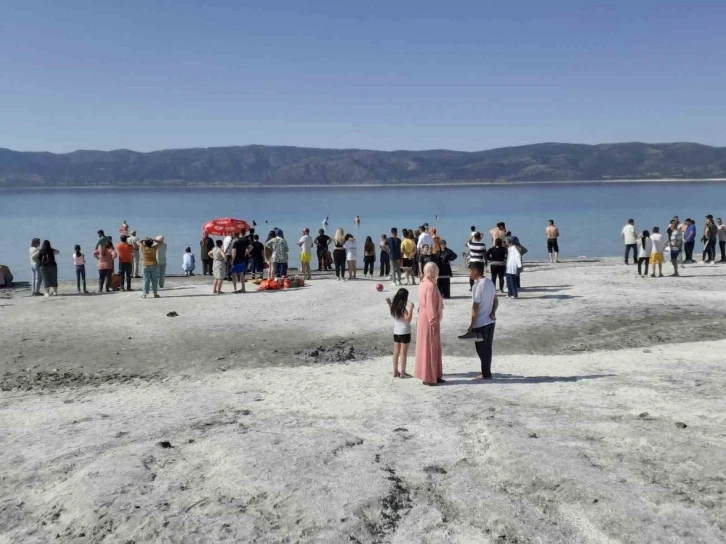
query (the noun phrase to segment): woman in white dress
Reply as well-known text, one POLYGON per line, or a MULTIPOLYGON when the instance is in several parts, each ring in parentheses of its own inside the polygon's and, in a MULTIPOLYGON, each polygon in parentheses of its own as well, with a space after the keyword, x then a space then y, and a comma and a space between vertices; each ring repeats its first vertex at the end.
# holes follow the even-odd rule
POLYGON ((227 259, 226 254, 223 248, 223 240, 216 240, 216 247, 208 253, 213 262, 213 275, 214 279, 213 290, 213 294, 223 294, 222 288, 227 269, 227 259))

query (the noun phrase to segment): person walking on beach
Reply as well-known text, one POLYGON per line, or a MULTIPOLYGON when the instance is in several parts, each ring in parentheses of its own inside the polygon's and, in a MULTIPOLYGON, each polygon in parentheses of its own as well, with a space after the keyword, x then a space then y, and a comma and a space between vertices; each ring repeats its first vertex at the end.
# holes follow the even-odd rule
POLYGON ((404 239, 401 244, 401 254, 402 252, 401 268, 407 280, 407 285, 411 284, 416 285, 414 270, 414 258, 416 254, 416 244, 413 238, 413 232, 406 230, 404 233, 404 239))
POLYGON ((638 274, 643 278, 648 276, 648 268, 653 249, 653 243, 650 237, 650 234, 648 230, 644 230, 639 238, 638 247, 638 274))
POLYGON ((345 245, 346 239, 345 234, 342 228, 338 228, 335 233, 333 239, 333 258, 335 269, 336 281, 345 281, 346 252, 345 245))
POLYGON ((395 285, 400 285, 402 282, 401 272, 402 258, 402 242, 400 238, 398 238, 398 232, 396 228, 391 228, 391 235, 386 241, 389 251, 388 251, 391 263, 392 275, 392 280, 395 285))
POLYGON ((160 242, 153 240, 149 237, 140 242, 140 249, 142 261, 143 277, 143 293, 142 297, 146 298, 152 289, 154 298, 161 298, 158 294, 159 269, 158 266, 157 253, 160 247, 160 242))
POLYGON ((408 301, 409 293, 407 289, 401 287, 394 297, 392 302, 390 298, 386 298, 390 313, 394 320, 393 341, 394 341, 393 358, 393 378, 409 378, 412 376, 406 372, 407 358, 407 354, 411 339, 411 323, 413 316, 414 304, 408 301))
POLYGON ((132 245, 128 243, 128 239, 126 235, 121 235, 120 240, 116 247, 116 252, 118 256, 118 269, 121 291, 131 291, 131 279, 133 267, 133 255, 134 249, 132 245), (126 286, 124 289, 124 283, 126 286))
POLYGON ((187 247, 183 255, 182 262, 182 269, 185 276, 194 276, 195 264, 195 258, 192 252, 190 247, 187 247))
POLYGON ((42 279, 40 271, 39 255, 41 243, 40 238, 35 238, 31 241, 31 245, 29 250, 31 277, 31 296, 41 296, 42 294, 40 291, 42 283, 42 279))
POLYGON ((424 385, 431 386, 444 382, 442 366, 442 351, 440 333, 440 324, 443 318, 443 300, 438 290, 436 282, 439 272, 437 265, 431 262, 424 267, 424 278, 421 282, 418 293, 419 297, 419 308, 417 330, 417 339, 415 365, 415 376, 423 381, 424 385))
POLYGON ((382 234, 380 238, 379 246, 380 250, 380 272, 379 277, 381 278, 388 277, 389 279, 393 277, 391 276, 390 255, 390 250, 388 246, 386 234, 382 234))
POLYGON ((706 220, 703 237, 705 246, 705 254, 704 263, 715 264, 715 257, 716 253, 715 249, 718 238, 718 228, 714 222, 712 215, 706 215, 706 220))
POLYGON ((371 236, 367 236, 364 245, 364 277, 367 277, 369 273, 372 280, 375 266, 376 254, 376 247, 372 240, 371 236))
POLYGON ((439 276, 437 280, 437 284, 439 291, 444 299, 450 299, 450 284, 452 273, 451 262, 455 260, 457 256, 455 252, 447 247, 447 244, 445 240, 440 240, 440 250, 438 254, 434 256, 439 267, 439 276))
POLYGON ((663 238, 663 236, 660 232, 660 228, 656 226, 657 227, 653 227, 652 233, 650 237, 652 244, 652 249, 650 259, 650 263, 652 270, 651 278, 656 278, 656 265, 658 268, 659 273, 658 277, 663 277, 662 269, 664 261, 664 254, 666 242, 663 238))
POLYGON ((348 272, 348 280, 357 279, 357 242, 352 234, 347 234, 345 237, 344 247, 346 251, 346 257, 348 272))
POLYGON ((128 238, 127 236, 127 243, 131 244, 133 248, 132 259, 132 277, 137 279, 141 277, 139 268, 140 262, 139 243, 139 239, 135 230, 133 230, 128 238))
POLYGON ((631 249, 633 253, 633 263, 637 263, 637 235, 635 229, 635 223, 633 219, 629 219, 627 224, 623 228, 621 232, 621 239, 624 241, 625 249, 624 259, 627 266, 629 264, 628 260, 631 249))
POLYGON ((506 248, 504 247, 501 239, 496 239, 494 247, 489 249, 486 254, 486 261, 490 263, 491 280, 496 287, 497 280, 498 278, 499 291, 503 293, 504 289, 505 274, 507 263, 507 259, 508 253, 506 248))
POLYGON ((684 221, 685 225, 685 228, 683 232, 685 257, 684 264, 690 264, 694 263, 693 258, 693 252, 695 244, 695 239, 697 233, 695 223, 689 217, 684 221))
POLYGON ((507 298, 518 298, 518 288, 516 279, 519 274, 522 267, 522 262, 520 252, 514 240, 510 239, 507 243, 507 262, 505 271, 508 295, 507 293, 507 298))
POLYGON ((246 280, 245 275, 247 267, 248 257, 250 248, 249 244, 249 240, 246 236, 246 230, 242 229, 240 233, 235 235, 235 240, 232 246, 232 262, 233 266, 231 272, 233 287, 233 292, 238 293, 246 293, 246 280), (237 289, 237 283, 240 283, 240 290, 237 289))
MULTIPOLYGON (((472 291, 472 300, 471 321, 467 333, 459 338, 474 338, 476 352, 480 359, 481 373, 474 379, 489 380, 493 379, 491 371, 493 344, 496 320, 496 312, 498 308, 498 301, 495 284, 484 276, 485 267, 484 263, 475 263, 469 268, 470 278, 474 280, 474 287, 472 291)), ((501 249, 501 240, 497 239, 494 243, 498 242, 501 249)))
POLYGON ((82 253, 80 245, 75 245, 72 257, 73 263, 74 265, 77 283, 77 292, 80 294, 88 294, 86 280, 85 255, 82 253), (81 292, 81 284, 82 283, 83 289, 81 292))
POLYGON ((717 238, 719 246, 721 257, 719 262, 726 262, 726 225, 723 224, 722 218, 716 218, 717 232, 717 238))
POLYGON ((158 288, 164 288, 167 264, 167 245, 164 240, 164 236, 160 235, 155 239, 158 243, 157 259, 158 273, 158 288))
POLYGON ((325 230, 321 228, 314 242, 315 243, 318 262, 318 271, 328 270, 332 269, 330 261, 329 250, 329 246, 331 242, 331 238, 325 234, 325 230))
POLYGON ((678 266, 678 262, 682 247, 683 239, 682 231, 677 228, 678 224, 677 218, 671 221, 671 231, 669 243, 670 249, 670 257, 674 270, 672 277, 679 277, 678 266))
POLYGON ((44 240, 39 250, 38 257, 40 272, 46 297, 53 296, 57 296, 58 281, 57 278, 57 264, 55 258, 60 252, 56 249, 52 248, 50 241, 44 240))
POLYGON ((559 252, 558 239, 560 235, 559 229, 555 225, 554 221, 550 218, 546 231, 547 250, 549 255, 550 263, 560 263, 558 258, 559 252))
POLYGON ((266 243, 266 248, 272 249, 272 256, 271 256, 274 267, 274 273, 276 278, 282 278, 287 276, 288 270, 288 261, 289 247, 287 242, 284 237, 284 232, 280 229, 275 230, 275 238, 274 238, 266 243))
POLYGON ((217 240, 214 248, 208 253, 212 261, 212 271, 214 279, 213 286, 213 294, 223 294, 222 288, 227 271, 227 259, 226 254, 223 248, 223 240, 217 240))
POLYGON ((313 240, 309 233, 309 229, 305 228, 302 232, 302 236, 297 244, 301 249, 301 254, 300 258, 301 266, 301 272, 304 277, 309 280, 312 278, 310 264, 312 256, 312 252, 313 240))
POLYGON ((114 250, 112 242, 108 241, 105 247, 94 250, 93 254, 97 261, 97 267, 99 275, 99 293, 103 293, 105 287, 105 292, 111 292, 111 279, 114 269, 114 260, 117 256, 117 254, 114 250))
MULTIPOLYGON (((476 263, 486 263, 486 245, 482 242, 483 235, 478 231, 473 234, 472 240, 468 243, 469 255, 469 265, 476 263)), ((473 281, 470 277, 470 292, 473 287, 473 281)))
POLYGON ((213 260, 209 255, 215 247, 214 240, 205 232, 203 232, 200 244, 200 249, 203 271, 203 275, 213 275, 213 260))

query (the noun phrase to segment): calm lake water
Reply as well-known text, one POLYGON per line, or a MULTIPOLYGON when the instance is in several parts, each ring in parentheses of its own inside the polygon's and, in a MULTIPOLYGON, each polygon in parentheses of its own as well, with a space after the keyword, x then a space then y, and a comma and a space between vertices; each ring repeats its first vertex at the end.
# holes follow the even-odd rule
MULTIPOLYGON (((330 230, 341 227, 355 234, 360 245, 368 234, 375 239, 392 227, 415 228, 425 222, 438 227, 439 232, 459 254, 473 224, 486 233, 500 219, 529 249, 528 259, 546 259, 544 231, 548 219, 553 218, 561 230, 560 248, 564 258, 617 256, 623 254, 619 233, 628 218, 635 217, 637 229, 663 228, 674 214, 693 217, 701 227, 706 214, 721 215, 720 206, 726 199, 726 183, 682 183, 562 184, 464 187, 450 187, 250 189, 55 189, 37 190, 5 189, 0 196, 0 263, 8 265, 18 280, 28 280, 28 247, 33 236, 49 240, 61 253, 58 258, 60 279, 74 278, 71 256, 74 244, 80 244, 86 253, 91 271, 96 268, 90 255, 96 240, 96 230, 103 229, 117 241, 120 223, 125 220, 142 236, 163 234, 168 244, 168 274, 180 272, 183 250, 190 245, 199 260, 198 242, 202 223, 216 217, 232 217, 257 221, 261 238, 273 227, 283 228, 288 239, 296 241, 303 226, 317 232, 325 216, 330 216, 330 230), (360 215, 362 223, 358 230, 352 225, 355 215, 360 215)), ((296 247, 291 253, 291 264, 297 261, 299 253, 296 247)))

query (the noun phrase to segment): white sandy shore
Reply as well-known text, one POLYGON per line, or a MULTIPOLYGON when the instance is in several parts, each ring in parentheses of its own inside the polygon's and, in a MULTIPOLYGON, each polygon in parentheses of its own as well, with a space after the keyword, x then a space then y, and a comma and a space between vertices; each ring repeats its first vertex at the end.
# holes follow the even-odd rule
POLYGON ((726 267, 688 266, 682 279, 641 280, 620 263, 535 266, 522 277, 529 290, 519 301, 503 300, 497 327, 493 384, 471 381, 479 368, 472 343, 455 340, 468 319, 467 284, 459 277, 442 326, 446 386, 426 388, 417 380, 393 380, 388 357, 317 364, 310 349, 338 347, 344 339, 364 354, 389 350, 391 326, 380 295, 369 281, 344 284, 319 279, 302 291, 217 297, 205 296, 210 286, 176 280, 160 300, 142 300, 133 294, 49 299, 15 298, 0 301, 3 335, 0 351, 4 383, 23 387, 0 394, 0 542, 724 542, 726 525, 724 450, 726 439, 724 300, 726 267), (54 381, 43 374, 67 376, 54 381))

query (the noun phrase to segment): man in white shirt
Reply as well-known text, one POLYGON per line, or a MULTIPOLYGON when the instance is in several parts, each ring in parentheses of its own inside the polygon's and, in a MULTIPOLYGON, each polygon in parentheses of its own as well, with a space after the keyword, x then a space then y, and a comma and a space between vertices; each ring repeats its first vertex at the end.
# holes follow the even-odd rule
POLYGON ((476 379, 489 380, 493 379, 491 372, 493 341, 496 319, 496 313, 498 306, 498 300, 494 283, 484 276, 485 263, 475 262, 470 265, 470 277, 474 282, 472 293, 472 300, 471 323, 467 333, 459 339, 475 339, 475 347, 481 363, 481 373, 476 379))
POLYGON ((301 271, 305 278, 309 280, 312 279, 310 265, 312 252, 313 240, 309 234, 309 229, 305 228, 302 232, 303 236, 300 239, 297 244, 301 249, 301 255, 300 259, 301 263, 301 271))
POLYGON ((433 237, 429 234, 427 226, 421 226, 421 233, 419 236, 417 244, 417 249, 420 255, 422 249, 425 244, 430 248, 433 248, 433 237))
POLYGON ((625 246, 625 253, 624 257, 626 266, 628 263, 628 259, 631 248, 633 252, 633 264, 637 264, 637 236, 635 228, 635 224, 633 219, 629 219, 627 225, 621 230, 621 238, 624 242, 625 246))
POLYGON ((233 244, 234 240, 232 235, 229 235, 224 238, 222 248, 225 253, 227 261, 227 268, 226 275, 225 279, 229 281, 233 278, 231 276, 232 260, 232 256, 233 244))

